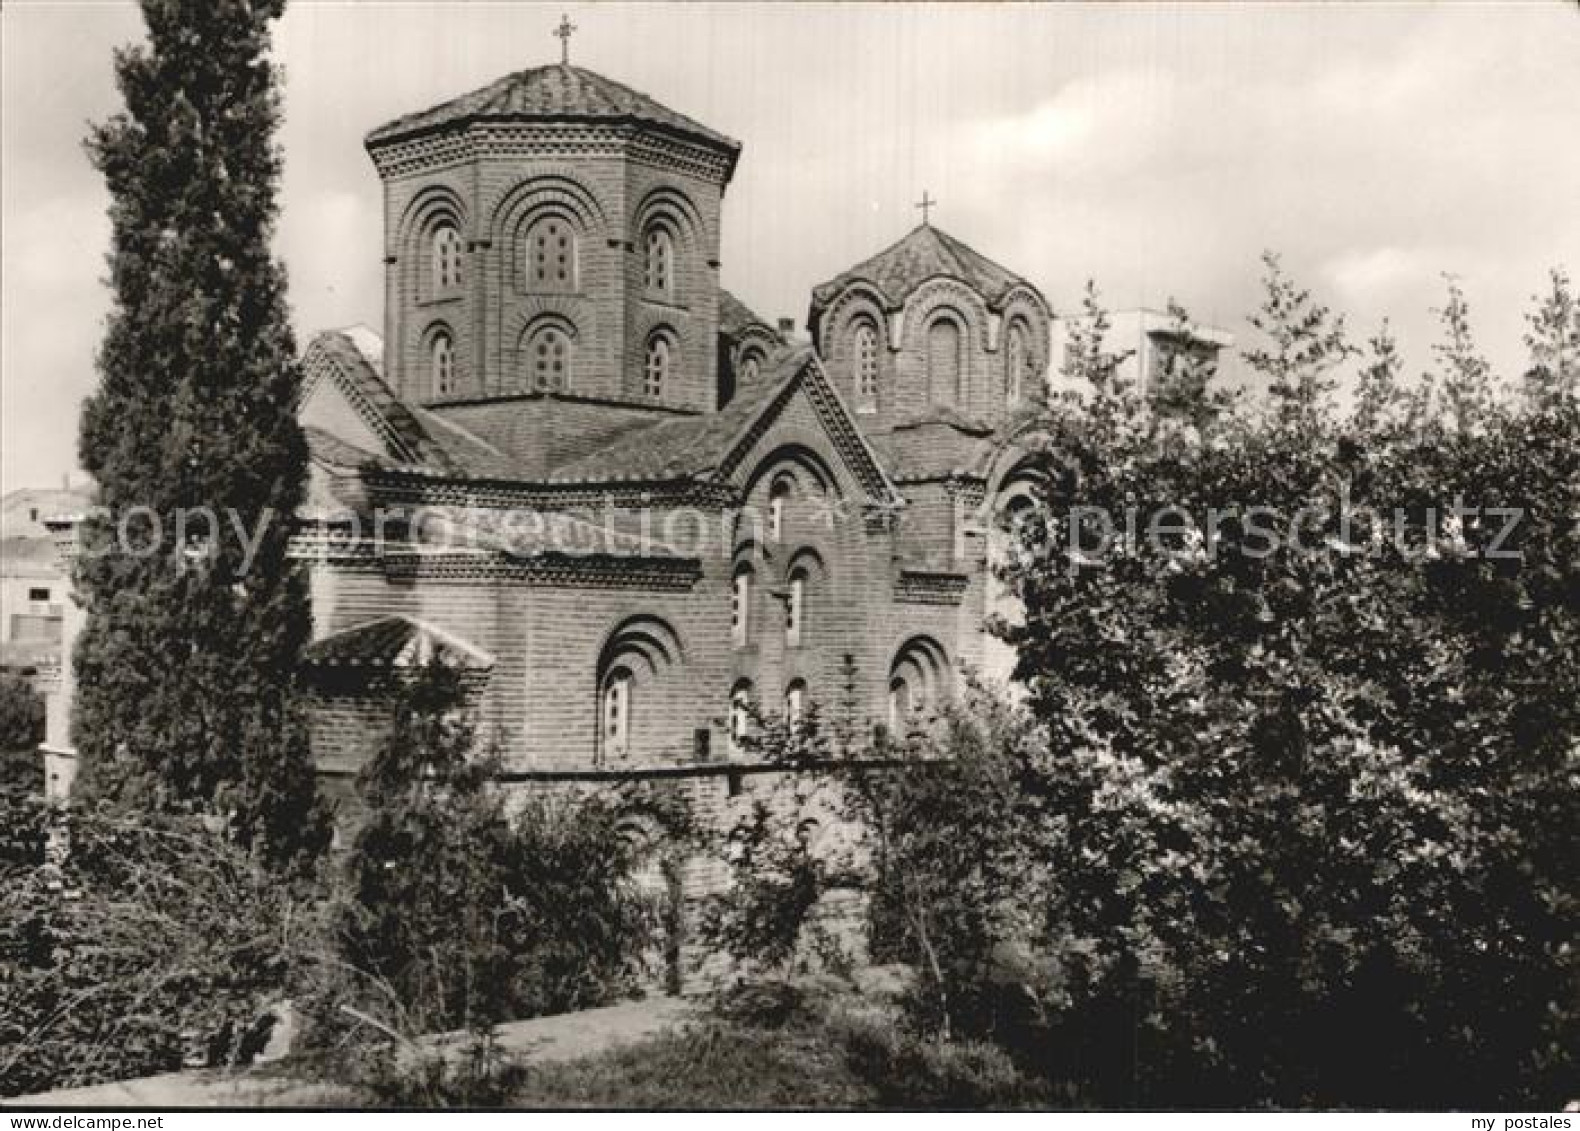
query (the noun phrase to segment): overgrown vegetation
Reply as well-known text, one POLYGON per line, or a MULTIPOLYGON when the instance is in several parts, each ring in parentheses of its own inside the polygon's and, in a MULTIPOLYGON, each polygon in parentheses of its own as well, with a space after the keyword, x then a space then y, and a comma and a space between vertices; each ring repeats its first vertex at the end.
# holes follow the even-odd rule
POLYGON ((501 1021, 593 1006, 627 995, 658 973, 642 968, 662 925, 664 908, 634 886, 639 846, 620 828, 631 809, 616 798, 532 795, 508 813, 503 794, 490 782, 497 763, 475 755, 476 739, 460 674, 436 661, 389 686, 393 721, 385 742, 360 775, 357 797, 364 816, 346 858, 330 915, 331 961, 317 966, 318 982, 308 1001, 319 1049, 340 1048, 329 1064, 391 1103, 480 1105, 500 1098, 514 1076, 493 1045, 494 1028, 501 1021), (462 1044, 440 1053, 417 1050, 418 1037, 451 1031, 465 1032, 462 1044))
MULTIPOLYGON (((1026 611, 1012 629, 1026 701, 1018 708, 975 694, 908 747, 905 773, 852 767, 840 803, 862 831, 875 951, 915 965, 909 1023, 945 1041, 990 1041, 1062 1102, 1175 1106, 1550 1106, 1573 1093, 1580 1028, 1573 801, 1580 774, 1580 538, 1571 518, 1580 485, 1580 412, 1554 311, 1574 309, 1563 293, 1542 302, 1526 409, 1503 402, 1472 341, 1464 296, 1452 282, 1437 373, 1409 384, 1386 329, 1374 340, 1354 417, 1340 418, 1328 394, 1332 368, 1348 355, 1339 321, 1270 261, 1257 366, 1279 393, 1268 416, 1224 415, 1207 382, 1174 384, 1172 421, 1116 387, 1100 334, 1074 353, 1092 393, 1048 413, 1039 520, 1017 527, 1018 552, 1003 572, 1026 611)), ((800 923, 818 891, 785 884, 779 905, 756 918, 800 923)))
POLYGON ((11 797, 4 802, 5 835, 0 845, 0 1096, 169 1072, 189 1063, 239 1064, 255 1053, 267 1036, 269 1009, 284 997, 290 969, 313 936, 313 909, 257 866, 227 838, 191 818, 133 818, 105 810, 80 809, 53 815, 39 803, 11 797), (67 851, 47 851, 51 832, 67 851))
POLYGON ((514 1104, 537 1107, 607 1107, 649 1109, 748 1109, 1017 1108, 1044 1105, 1052 1098, 1039 1080, 1019 1070, 1001 1049, 983 1041, 944 1042, 912 1031, 892 1007, 863 999, 846 987, 805 980, 751 985, 723 1003, 718 1016, 603 1054, 562 1063, 533 1066, 511 1098, 514 1104))

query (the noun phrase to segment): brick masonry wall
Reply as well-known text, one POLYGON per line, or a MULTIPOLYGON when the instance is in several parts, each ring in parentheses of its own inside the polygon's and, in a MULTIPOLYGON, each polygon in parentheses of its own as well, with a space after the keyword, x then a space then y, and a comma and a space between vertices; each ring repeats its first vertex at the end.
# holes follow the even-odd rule
POLYGON ((658 160, 637 132, 600 127, 537 124, 467 136, 460 148, 437 149, 432 163, 403 167, 384 181, 387 376, 403 400, 432 401, 427 346, 436 324, 449 328, 456 342, 457 399, 519 392, 525 367, 520 348, 524 332, 539 320, 552 317, 574 327, 575 343, 569 391, 588 397, 644 401, 642 374, 648 332, 661 325, 673 333, 679 346, 676 370, 663 396, 664 403, 703 411, 715 408, 719 218, 723 185, 716 177, 658 160), (528 288, 521 268, 526 227, 548 211, 568 219, 577 236, 576 274, 571 287, 547 292, 528 288), (425 285, 428 222, 438 209, 456 217, 464 237, 463 286, 451 295, 437 295, 425 285), (669 296, 644 291, 645 226, 656 214, 668 216, 675 236, 675 286, 669 296))

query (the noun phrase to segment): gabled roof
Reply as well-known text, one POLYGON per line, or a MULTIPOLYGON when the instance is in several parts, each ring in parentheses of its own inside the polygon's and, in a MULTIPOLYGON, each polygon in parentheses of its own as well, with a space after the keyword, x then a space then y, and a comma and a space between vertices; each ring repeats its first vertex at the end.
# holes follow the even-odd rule
MULTIPOLYGON (((812 348, 778 346, 754 379, 741 381, 733 399, 719 412, 616 419, 590 452, 584 448, 573 458, 529 465, 520 444, 510 445, 508 436, 464 425, 447 414, 410 405, 397 400, 347 333, 334 330, 315 339, 307 352, 308 396, 317 381, 333 380, 387 450, 378 452, 309 424, 306 429, 313 458, 335 473, 369 471, 411 472, 436 478, 556 486, 598 486, 699 481, 723 482, 759 432, 763 418, 787 402, 797 386, 805 388, 834 443, 872 498, 897 502, 899 497, 872 448, 821 371, 812 348)), ((513 418, 531 423, 532 408, 500 401, 513 418)))
POLYGON ((387 446, 389 457, 402 462, 421 463, 444 459, 442 449, 433 442, 411 408, 397 399, 380 375, 373 359, 364 349, 372 333, 358 326, 349 329, 325 331, 314 337, 304 356, 306 379, 302 395, 304 404, 320 381, 331 380, 337 385, 367 426, 387 446))
POLYGON ((421 667, 436 658, 449 667, 477 670, 490 669, 495 661, 492 655, 459 637, 419 620, 401 615, 392 615, 364 622, 311 643, 304 652, 304 660, 313 666, 406 669, 421 667))
POLYGON ((997 264, 931 224, 923 223, 896 243, 814 289, 812 307, 813 315, 854 282, 865 282, 879 290, 892 308, 897 308, 924 283, 936 277, 952 277, 960 280, 982 295, 990 305, 997 305, 1015 286, 1027 284, 1022 277, 997 264))
POLYGON ((819 368, 815 353, 807 346, 784 350, 771 357, 756 380, 742 383, 732 401, 717 413, 665 421, 622 434, 608 446, 555 469, 551 482, 601 484, 616 482, 698 479, 724 480, 749 450, 764 421, 785 404, 797 388, 805 388, 834 443, 873 499, 898 504, 899 496, 875 454, 819 368))
POLYGON ((365 141, 369 148, 412 134, 478 121, 603 121, 634 122, 654 125, 738 154, 740 143, 658 103, 649 96, 584 68, 562 64, 531 68, 509 74, 481 88, 422 111, 404 115, 370 132, 365 141))
POLYGON ((738 337, 747 330, 760 328, 777 339, 778 335, 774 327, 764 319, 759 316, 727 290, 720 288, 718 295, 718 319, 720 332, 729 337, 738 337))
POLYGON ((642 481, 667 481, 704 476, 719 467, 734 440, 745 432, 767 406, 790 387, 812 356, 809 348, 782 353, 768 362, 757 380, 742 383, 730 403, 716 413, 668 419, 620 434, 612 443, 555 469, 549 478, 555 483, 600 483, 642 481))

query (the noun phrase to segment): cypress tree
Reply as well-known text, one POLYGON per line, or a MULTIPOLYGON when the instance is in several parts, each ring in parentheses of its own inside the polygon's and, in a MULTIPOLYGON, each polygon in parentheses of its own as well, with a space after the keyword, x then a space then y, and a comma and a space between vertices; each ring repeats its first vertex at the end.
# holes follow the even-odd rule
POLYGON ((97 361, 101 383, 83 408, 80 458, 99 483, 101 512, 86 523, 76 582, 88 616, 74 658, 79 681, 72 735, 82 760, 85 795, 136 809, 221 815, 238 840, 273 865, 302 860, 324 841, 297 679, 310 624, 305 578, 287 556, 290 527, 304 492, 307 445, 295 417, 301 375, 287 310, 285 272, 270 251, 282 159, 273 138, 281 116, 277 69, 268 57, 271 27, 285 0, 142 0, 148 42, 118 50, 114 66, 126 109, 92 129, 86 148, 112 194, 112 246, 108 261, 114 304, 97 361))

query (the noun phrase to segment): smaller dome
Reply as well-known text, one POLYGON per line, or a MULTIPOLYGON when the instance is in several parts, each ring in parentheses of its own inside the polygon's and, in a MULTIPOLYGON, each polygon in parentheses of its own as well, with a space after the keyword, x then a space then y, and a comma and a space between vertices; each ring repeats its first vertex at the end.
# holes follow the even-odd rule
POLYGON ((1011 290, 1027 282, 929 223, 923 223, 895 244, 814 289, 810 320, 815 324, 818 314, 853 283, 864 282, 879 290, 891 308, 897 308, 924 283, 938 276, 958 279, 982 296, 991 307, 997 307, 1011 290))

